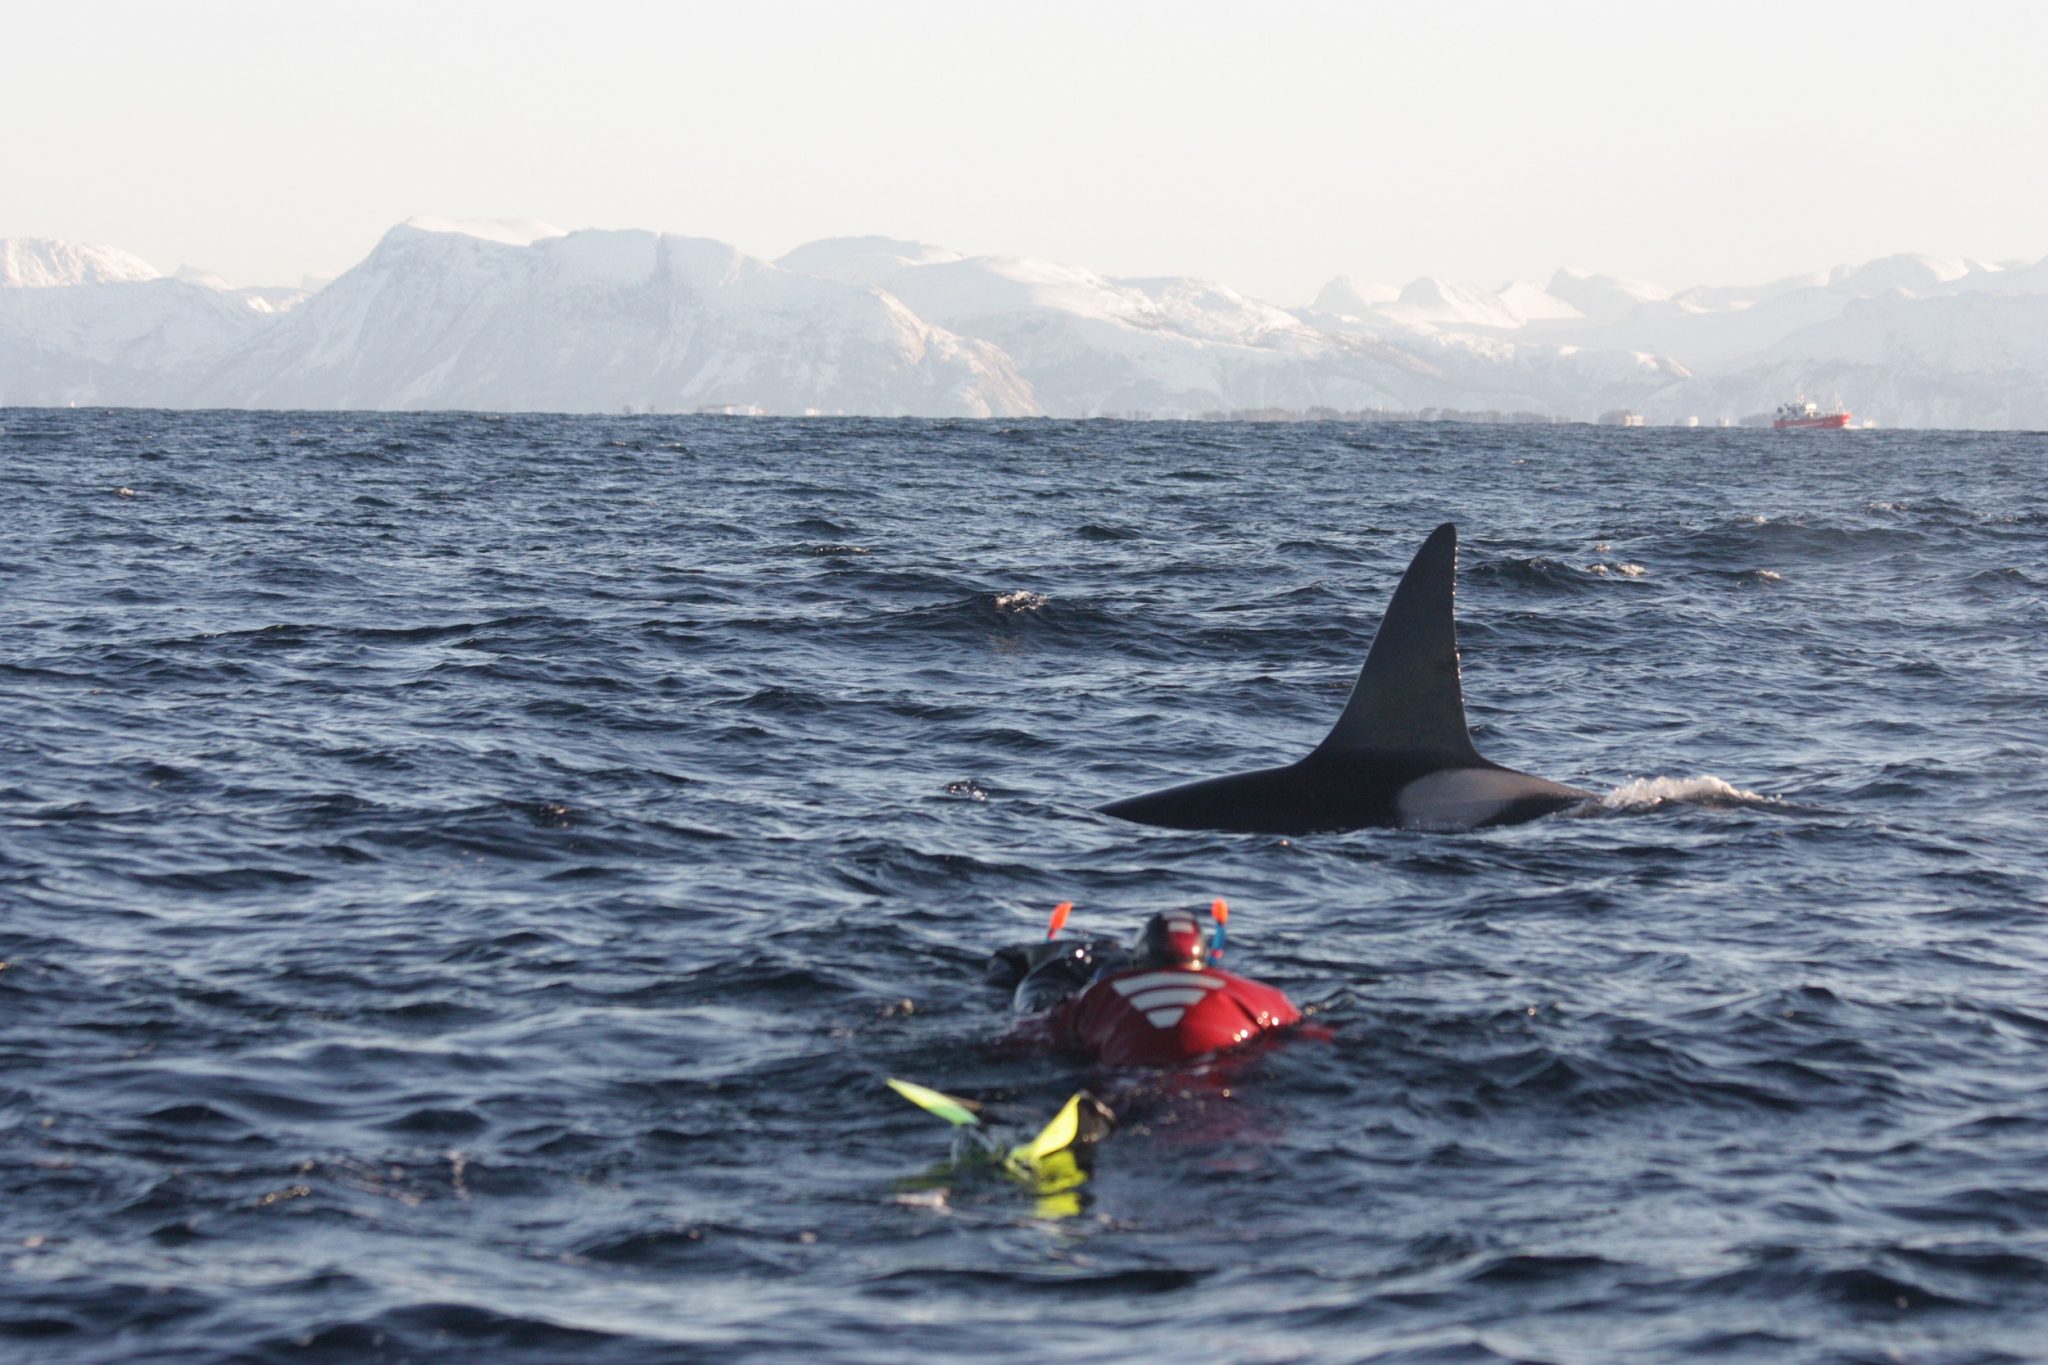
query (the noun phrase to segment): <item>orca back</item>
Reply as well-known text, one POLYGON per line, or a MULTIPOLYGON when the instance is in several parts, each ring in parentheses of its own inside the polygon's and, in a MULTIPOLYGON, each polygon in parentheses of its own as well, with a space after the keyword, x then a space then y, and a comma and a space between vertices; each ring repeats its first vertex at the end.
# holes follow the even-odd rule
POLYGON ((1109 803, 1098 809, 1115 817, 1172 828, 1291 834, 1386 826, 1469 828, 1518 822, 1573 805, 1590 794, 1482 759, 1472 742, 1464 707, 1454 615, 1457 539, 1455 526, 1446 522, 1425 539, 1391 598, 1342 713, 1319 746, 1291 765, 1206 779, 1109 803))

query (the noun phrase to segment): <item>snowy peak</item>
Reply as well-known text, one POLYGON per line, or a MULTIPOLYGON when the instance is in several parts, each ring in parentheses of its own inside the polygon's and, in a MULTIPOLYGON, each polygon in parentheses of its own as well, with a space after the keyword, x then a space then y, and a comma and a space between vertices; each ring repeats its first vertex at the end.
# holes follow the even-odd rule
POLYGON ((565 230, 540 220, 520 219, 458 220, 427 216, 415 216, 399 226, 416 232, 465 236, 510 246, 528 246, 539 240, 566 235, 565 230))
POLYGON ((885 281, 907 267, 957 261, 963 258, 958 253, 917 241, 869 235, 822 239, 800 246, 776 260, 776 266, 793 272, 870 287, 885 287, 885 281))
POLYGON ((427 276, 489 283, 502 289, 518 285, 536 291, 679 286, 701 292, 720 290, 749 273, 776 269, 725 243, 646 230, 589 228, 568 231, 522 220, 499 223, 428 226, 439 221, 415 219, 390 230, 364 262, 326 287, 335 290, 365 268, 381 278, 427 276))
POLYGON ((1826 288, 1830 277, 1829 272, 1812 272, 1782 278, 1759 285, 1739 286, 1695 286, 1679 292, 1665 302, 1673 312, 1695 313, 1742 310, 1798 292, 1826 288))
POLYGON ((1524 320, 1496 294, 1483 288, 1451 282, 1434 277, 1421 277, 1404 287, 1396 302, 1382 310, 1389 315, 1411 323, 1505 329, 1518 328, 1524 320))
POLYGON ((1341 274, 1325 284, 1310 306, 1311 310, 1339 317, 1364 318, 1378 305, 1393 302, 1399 297, 1399 291, 1383 283, 1359 280, 1341 274))
POLYGON ((1597 322, 1619 321, 1644 303, 1659 302, 1669 298, 1670 291, 1649 282, 1565 268, 1554 274, 1547 288, 1548 294, 1567 303, 1588 319, 1597 322))
POLYGON ((1308 313, 1319 313, 1351 322, 1390 322, 1433 329, 1480 329, 1486 331, 1511 331, 1530 323, 1582 319, 1582 313, 1571 304, 1526 281, 1513 281, 1496 290, 1426 276, 1413 281, 1397 292, 1383 285, 1362 285, 1342 275, 1323 288, 1308 313))
POLYGON ((1903 253, 1870 261, 1858 266, 1837 266, 1829 274, 1828 287, 1860 296, 1868 296, 1894 289, 1904 289, 1917 294, 1938 289, 1972 274, 1997 269, 1974 262, 1953 258, 1940 258, 1912 253, 1903 253))
POLYGON ((226 278, 215 272, 188 264, 181 264, 172 274, 172 278, 202 287, 224 292, 232 292, 235 287, 226 278))
POLYGON ((1581 319, 1585 316, 1581 310, 1539 286, 1526 281, 1512 281, 1497 291, 1497 297, 1507 309, 1524 322, 1560 321, 1581 319))
POLYGON ((823 279, 890 292, 923 317, 950 327, 977 318, 1040 310, 1110 319, 1143 317, 1151 307, 1140 291, 1125 288, 1093 271, 1034 259, 993 256, 969 257, 921 243, 855 238, 813 243, 781 258, 781 266, 823 279))
POLYGON ((33 237, 0 239, 0 288, 54 288, 88 284, 137 283, 161 278, 160 273, 141 258, 118 248, 33 237))

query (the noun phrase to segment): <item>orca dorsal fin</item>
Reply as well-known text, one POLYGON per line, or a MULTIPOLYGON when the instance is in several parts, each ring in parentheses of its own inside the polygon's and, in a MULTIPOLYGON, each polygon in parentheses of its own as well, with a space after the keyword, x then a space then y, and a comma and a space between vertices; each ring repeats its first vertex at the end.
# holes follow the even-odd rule
POLYGON ((1405 572, 1388 605, 1343 713, 1315 753, 1324 755, 1388 752, 1420 752, 1471 763, 1481 762, 1472 743, 1463 704, 1454 616, 1457 540, 1455 524, 1445 522, 1428 537, 1405 572))

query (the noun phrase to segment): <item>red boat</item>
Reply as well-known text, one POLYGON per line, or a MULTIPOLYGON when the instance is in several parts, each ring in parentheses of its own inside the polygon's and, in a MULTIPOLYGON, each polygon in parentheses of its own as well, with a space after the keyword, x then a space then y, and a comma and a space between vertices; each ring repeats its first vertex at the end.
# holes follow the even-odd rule
POLYGON ((1775 415, 1772 425, 1774 430, 1841 429, 1848 427, 1852 415, 1843 409, 1824 413, 1812 402, 1781 404, 1775 415))

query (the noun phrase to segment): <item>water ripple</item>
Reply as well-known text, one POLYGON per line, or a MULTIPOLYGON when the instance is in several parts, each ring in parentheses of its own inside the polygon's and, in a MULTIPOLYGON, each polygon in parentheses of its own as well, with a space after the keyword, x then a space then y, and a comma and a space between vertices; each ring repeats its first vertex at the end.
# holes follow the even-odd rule
POLYGON ((965 1354, 1376 1360, 2036 1359, 2048 1330, 2041 916, 2048 894, 2041 637, 2048 535, 2036 437, 1865 432, 1790 446, 1767 433, 1335 424, 1231 425, 0 411, 0 1354, 12 1359, 896 1359, 909 1337, 965 1354), (1471 835, 1381 831, 1292 839, 1155 831, 1091 813, 1113 796, 1305 753, 1339 710, 1393 582, 1426 530, 1461 523, 1463 679, 1485 753, 1602 794, 1571 817, 1471 835), (1077 931, 1124 934, 1145 910, 1230 897, 1235 964, 1287 987, 1326 1032, 1186 1076, 1100 1075, 1011 1046, 981 960, 1073 899, 1077 931), (1067 1220, 1002 1179, 935 1175, 947 1134, 880 1086, 904 1074, 1038 1116, 1084 1080, 1110 1092, 1126 1120, 1067 1220))

